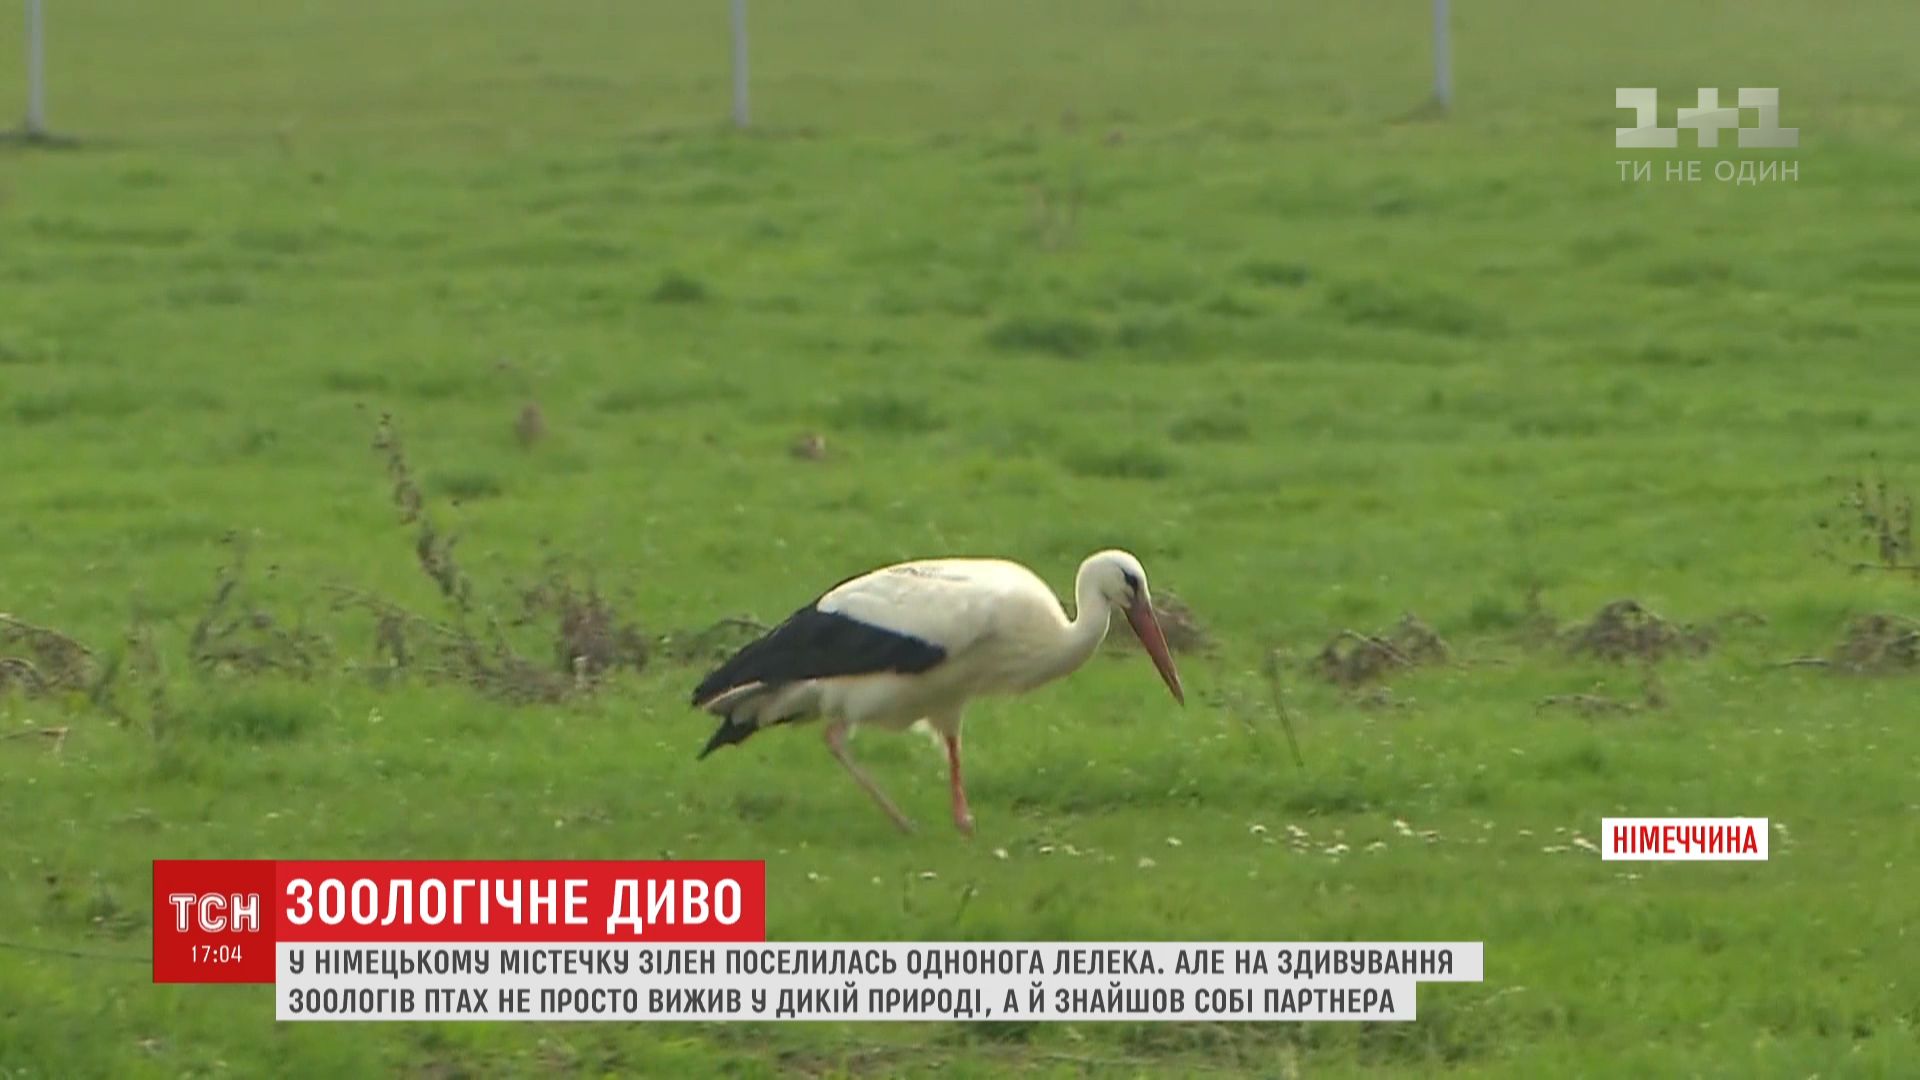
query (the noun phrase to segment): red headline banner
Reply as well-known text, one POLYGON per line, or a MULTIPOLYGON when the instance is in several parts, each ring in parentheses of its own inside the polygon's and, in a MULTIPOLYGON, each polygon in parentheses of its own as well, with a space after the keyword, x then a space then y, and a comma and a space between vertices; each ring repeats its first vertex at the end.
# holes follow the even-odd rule
POLYGON ((156 983, 273 983, 278 943, 719 943, 765 941, 765 863, 760 861, 381 861, 154 860, 153 979, 156 983))

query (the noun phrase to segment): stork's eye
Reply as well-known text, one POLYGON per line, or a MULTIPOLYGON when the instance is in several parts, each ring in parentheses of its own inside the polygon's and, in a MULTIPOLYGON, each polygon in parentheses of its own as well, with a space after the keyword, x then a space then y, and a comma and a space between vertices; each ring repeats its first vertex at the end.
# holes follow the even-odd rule
POLYGON ((1137 593, 1140 589, 1141 585, 1140 579, 1130 571, 1123 569, 1122 574, 1124 582, 1130 590, 1137 593))

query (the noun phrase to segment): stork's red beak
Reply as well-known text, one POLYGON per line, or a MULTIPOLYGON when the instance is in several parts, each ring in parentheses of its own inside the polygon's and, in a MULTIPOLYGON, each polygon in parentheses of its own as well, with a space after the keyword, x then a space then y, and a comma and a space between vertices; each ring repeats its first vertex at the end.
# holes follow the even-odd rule
POLYGON ((1133 629, 1145 648, 1176 701, 1184 706, 1184 694, 1179 677, 1163 634, 1147 598, 1141 594, 1127 610, 1127 617, 1133 629))

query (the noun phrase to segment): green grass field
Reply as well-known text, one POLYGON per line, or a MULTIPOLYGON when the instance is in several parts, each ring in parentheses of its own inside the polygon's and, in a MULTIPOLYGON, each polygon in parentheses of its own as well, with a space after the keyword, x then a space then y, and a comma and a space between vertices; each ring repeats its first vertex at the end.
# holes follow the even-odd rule
MULTIPOLYGON (((92 663, 66 662, 56 638, 1 632, 0 745, 0 1077, 731 1075, 1048 1075, 1893 1077, 1920 1075, 1920 673, 1780 664, 1834 653, 1859 615, 1920 615, 1920 580, 1849 563, 1915 563, 1896 533, 1881 552, 1845 496, 1858 479, 1920 490, 1920 89, 1913 4, 1457 4, 1455 114, 1428 116, 1427 5, 993 1, 934 12, 847 0, 754 6, 755 130, 728 131, 725 5, 346 3, 49 3, 53 123, 74 145, 0 144, 0 610, 91 648, 92 663), (150 860, 159 857, 654 858, 765 857, 777 939, 1484 940, 1485 983, 1423 987, 1413 1025, 274 1025, 271 989, 150 984, 150 860), (805 730, 781 729, 695 764, 712 724, 685 706, 723 618, 776 619, 847 574, 913 555, 992 552, 1029 562, 1066 596, 1080 558, 1124 545, 1216 641, 1181 658, 1190 704, 1176 708, 1139 654, 1118 653, 1028 700, 985 702, 968 719, 973 842, 947 828, 944 760, 922 737, 856 739, 855 752, 924 828, 901 837, 805 730), (373 441, 383 412, 474 596, 472 620, 511 619, 550 565, 598 586, 647 637, 649 660, 580 689, 554 674, 552 613, 505 632, 534 671, 435 672, 431 632, 408 623, 409 664, 383 664, 378 604, 451 623, 373 441), (1743 150, 1615 151, 1615 86, 1659 86, 1664 121, 1700 87, 1779 86, 1798 179, 1748 186, 1711 179, 1743 150), (1603 814, 1771 817, 1769 863, 1605 864, 1591 851, 1603 814), (1313 662, 1341 630, 1382 633, 1410 611, 1445 639, 1450 657, 1338 687, 1313 662), (1709 639, 1651 662, 1614 663, 1567 646, 1604 605, 1626 597, 1709 639), (1262 668, 1274 650, 1305 765, 1291 758, 1262 668), (247 546, 237 592, 210 608, 233 535, 247 546), (1667 161, 1704 161, 1701 183, 1665 182, 1667 161), (516 420, 533 403, 545 434, 524 444, 516 420), (1652 182, 1623 181, 1620 159, 1652 162, 1652 182)), ((0 117, 21 114, 19 19, 0 18, 0 117)), ((1915 666, 1896 623, 1881 667, 1915 666)))

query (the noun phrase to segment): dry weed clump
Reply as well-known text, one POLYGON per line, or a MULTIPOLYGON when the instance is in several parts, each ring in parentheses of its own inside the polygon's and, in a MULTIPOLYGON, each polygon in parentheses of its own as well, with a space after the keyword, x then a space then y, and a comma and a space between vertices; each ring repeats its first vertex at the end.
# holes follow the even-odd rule
POLYGON ((1815 523, 1833 542, 1857 549, 1864 548, 1871 553, 1871 561, 1863 561, 1856 556, 1846 565, 1854 572, 1874 570, 1908 574, 1920 579, 1920 559, 1916 559, 1913 526, 1914 501, 1911 494, 1894 490, 1882 474, 1872 479, 1856 478, 1846 483, 1838 505, 1839 518, 1823 516, 1815 523))
POLYGON ((1393 671, 1425 665, 1448 663, 1452 652, 1443 639, 1427 624, 1409 612, 1391 629, 1379 634, 1364 634, 1348 629, 1334 635, 1312 661, 1312 668, 1323 680, 1350 690, 1375 681, 1393 671))
POLYGON ((1666 707, 1667 699, 1664 689, 1650 663, 1643 678, 1639 701, 1603 695, 1599 692, 1548 696, 1538 703, 1537 710, 1560 707, 1570 708, 1589 718, 1597 716, 1659 710, 1666 707))
POLYGON ((808 432, 795 440, 789 447, 789 454, 796 459, 810 461, 821 461, 827 459, 828 451, 825 436, 817 432, 808 432))
POLYGON ((1284 677, 1287 659, 1283 649, 1268 649, 1262 660, 1260 674, 1266 684, 1268 702, 1262 705, 1257 699, 1257 695, 1238 680, 1231 678, 1222 670, 1223 661, 1217 654, 1213 659, 1213 677, 1207 680, 1208 687, 1196 690, 1200 699, 1237 721, 1242 731, 1253 740, 1253 746, 1265 746, 1264 721, 1269 713, 1280 725, 1295 765, 1305 767, 1294 725, 1293 710, 1288 704, 1284 677))
POLYGON ((1062 188, 1040 182, 1031 186, 1033 198, 1030 229, 1035 240, 1042 249, 1050 251, 1072 246, 1077 238, 1080 215, 1086 196, 1085 182, 1077 170, 1062 188))
POLYGON ((768 625, 750 617, 731 617, 720 619, 707 627, 667 633, 656 642, 657 649, 664 658, 677 663, 688 664, 717 663, 771 629, 768 625))
POLYGON ((546 575, 534 586, 520 590, 520 612, 508 622, 479 609, 475 586, 454 555, 458 537, 441 531, 429 514, 392 417, 383 414, 372 446, 383 455, 391 486, 390 497, 402 524, 414 526, 414 557, 420 572, 432 582, 450 613, 446 621, 429 618, 388 599, 358 589, 335 587, 335 610, 358 609, 374 618, 374 651, 381 679, 416 670, 431 678, 461 683, 484 695, 513 703, 557 703, 591 692, 607 674, 624 667, 641 671, 650 659, 651 644, 636 624, 621 617, 593 583, 577 584, 550 561, 546 575), (550 663, 535 662, 515 646, 507 631, 544 628, 552 654, 550 663))
MULTIPOLYGON (((1895 490, 1882 474, 1872 479, 1856 478, 1846 482, 1838 507, 1842 517, 1822 516, 1816 522, 1831 544, 1822 554, 1856 573, 1875 570, 1908 575, 1920 582, 1920 558, 1916 558, 1913 529, 1914 500, 1910 493, 1895 490), (1842 557, 1833 548, 1839 545, 1870 551, 1868 561, 1856 555, 1842 557)), ((1920 670, 1920 619, 1890 612, 1873 612, 1852 617, 1827 655, 1804 657, 1783 662, 1781 667, 1821 667, 1852 675, 1888 675, 1920 670)))
POLYGON ((7 614, 0 614, 0 693, 18 689, 31 696, 40 696, 63 691, 87 690, 97 677, 98 666, 92 649, 63 633, 35 625, 7 614))
MULTIPOLYGON (((103 696, 111 680, 113 668, 98 665, 91 649, 68 635, 0 613, 0 696, 17 690, 29 697, 41 697, 60 692, 85 691, 92 700, 103 696)), ((64 725, 21 729, 0 735, 0 742, 43 737, 56 754, 63 748, 71 727, 64 725)))
POLYGON ((547 426, 543 411, 537 402, 528 401, 522 408, 517 417, 514 428, 516 437, 523 448, 530 448, 543 439, 547 432, 547 426))
MULTIPOLYGON (((135 716, 122 704, 120 688, 131 680, 145 684, 148 708, 145 726, 157 738, 169 728, 170 711, 162 666, 146 621, 137 613, 127 633, 124 651, 99 653, 68 634, 26 622, 11 615, 0 614, 0 695, 17 690, 30 697, 47 697, 56 694, 83 695, 88 706, 124 725, 135 724, 135 716)), ((38 735, 50 739, 53 750, 59 751, 71 729, 67 726, 24 729, 0 737, 9 740, 38 735)))
POLYGON ((1920 620, 1898 614, 1872 613, 1853 618, 1835 647, 1829 661, 1830 666, 1851 674, 1886 674, 1920 670, 1920 620))
POLYGON ((1526 646, 1535 647, 1557 641, 1561 631, 1557 620, 1546 608, 1542 600, 1542 587, 1537 581, 1527 585, 1518 627, 1518 638, 1526 646))
POLYGON ((401 524, 416 524, 415 557, 420 569, 435 585, 445 600, 463 614, 471 609, 472 585, 453 558, 458 536, 441 533, 426 512, 424 495, 414 478, 401 440, 390 415, 383 414, 376 431, 373 447, 385 456, 388 474, 393 485, 389 497, 399 513, 401 524))
POLYGON ((584 585, 577 585, 556 564, 550 563, 547 574, 533 587, 523 591, 521 625, 552 619, 556 661, 563 670, 592 679, 622 667, 638 672, 644 669, 650 658, 652 645, 636 623, 621 620, 613 606, 590 580, 584 585))
POLYGON ((190 634, 188 649, 191 662, 202 671, 224 671, 254 674, 272 671, 304 678, 309 678, 331 650, 323 637, 301 625, 283 625, 272 613, 254 602, 247 587, 247 544, 237 533, 225 538, 231 552, 230 560, 218 570, 214 593, 190 634))
POLYGON ((424 617, 382 597, 355 589, 335 586, 334 611, 359 609, 375 618, 375 679, 384 682, 407 673, 421 673, 431 680, 459 683, 487 696, 515 704, 559 703, 574 693, 575 681, 522 657, 497 629, 485 639, 461 626, 448 624, 424 617))
POLYGON ((1608 603, 1586 624, 1571 629, 1567 635, 1567 650, 1575 656, 1588 655, 1606 661, 1620 663, 1635 661, 1652 663, 1671 655, 1703 655, 1711 650, 1718 637, 1712 628, 1674 624, 1634 599, 1628 598, 1608 603))

